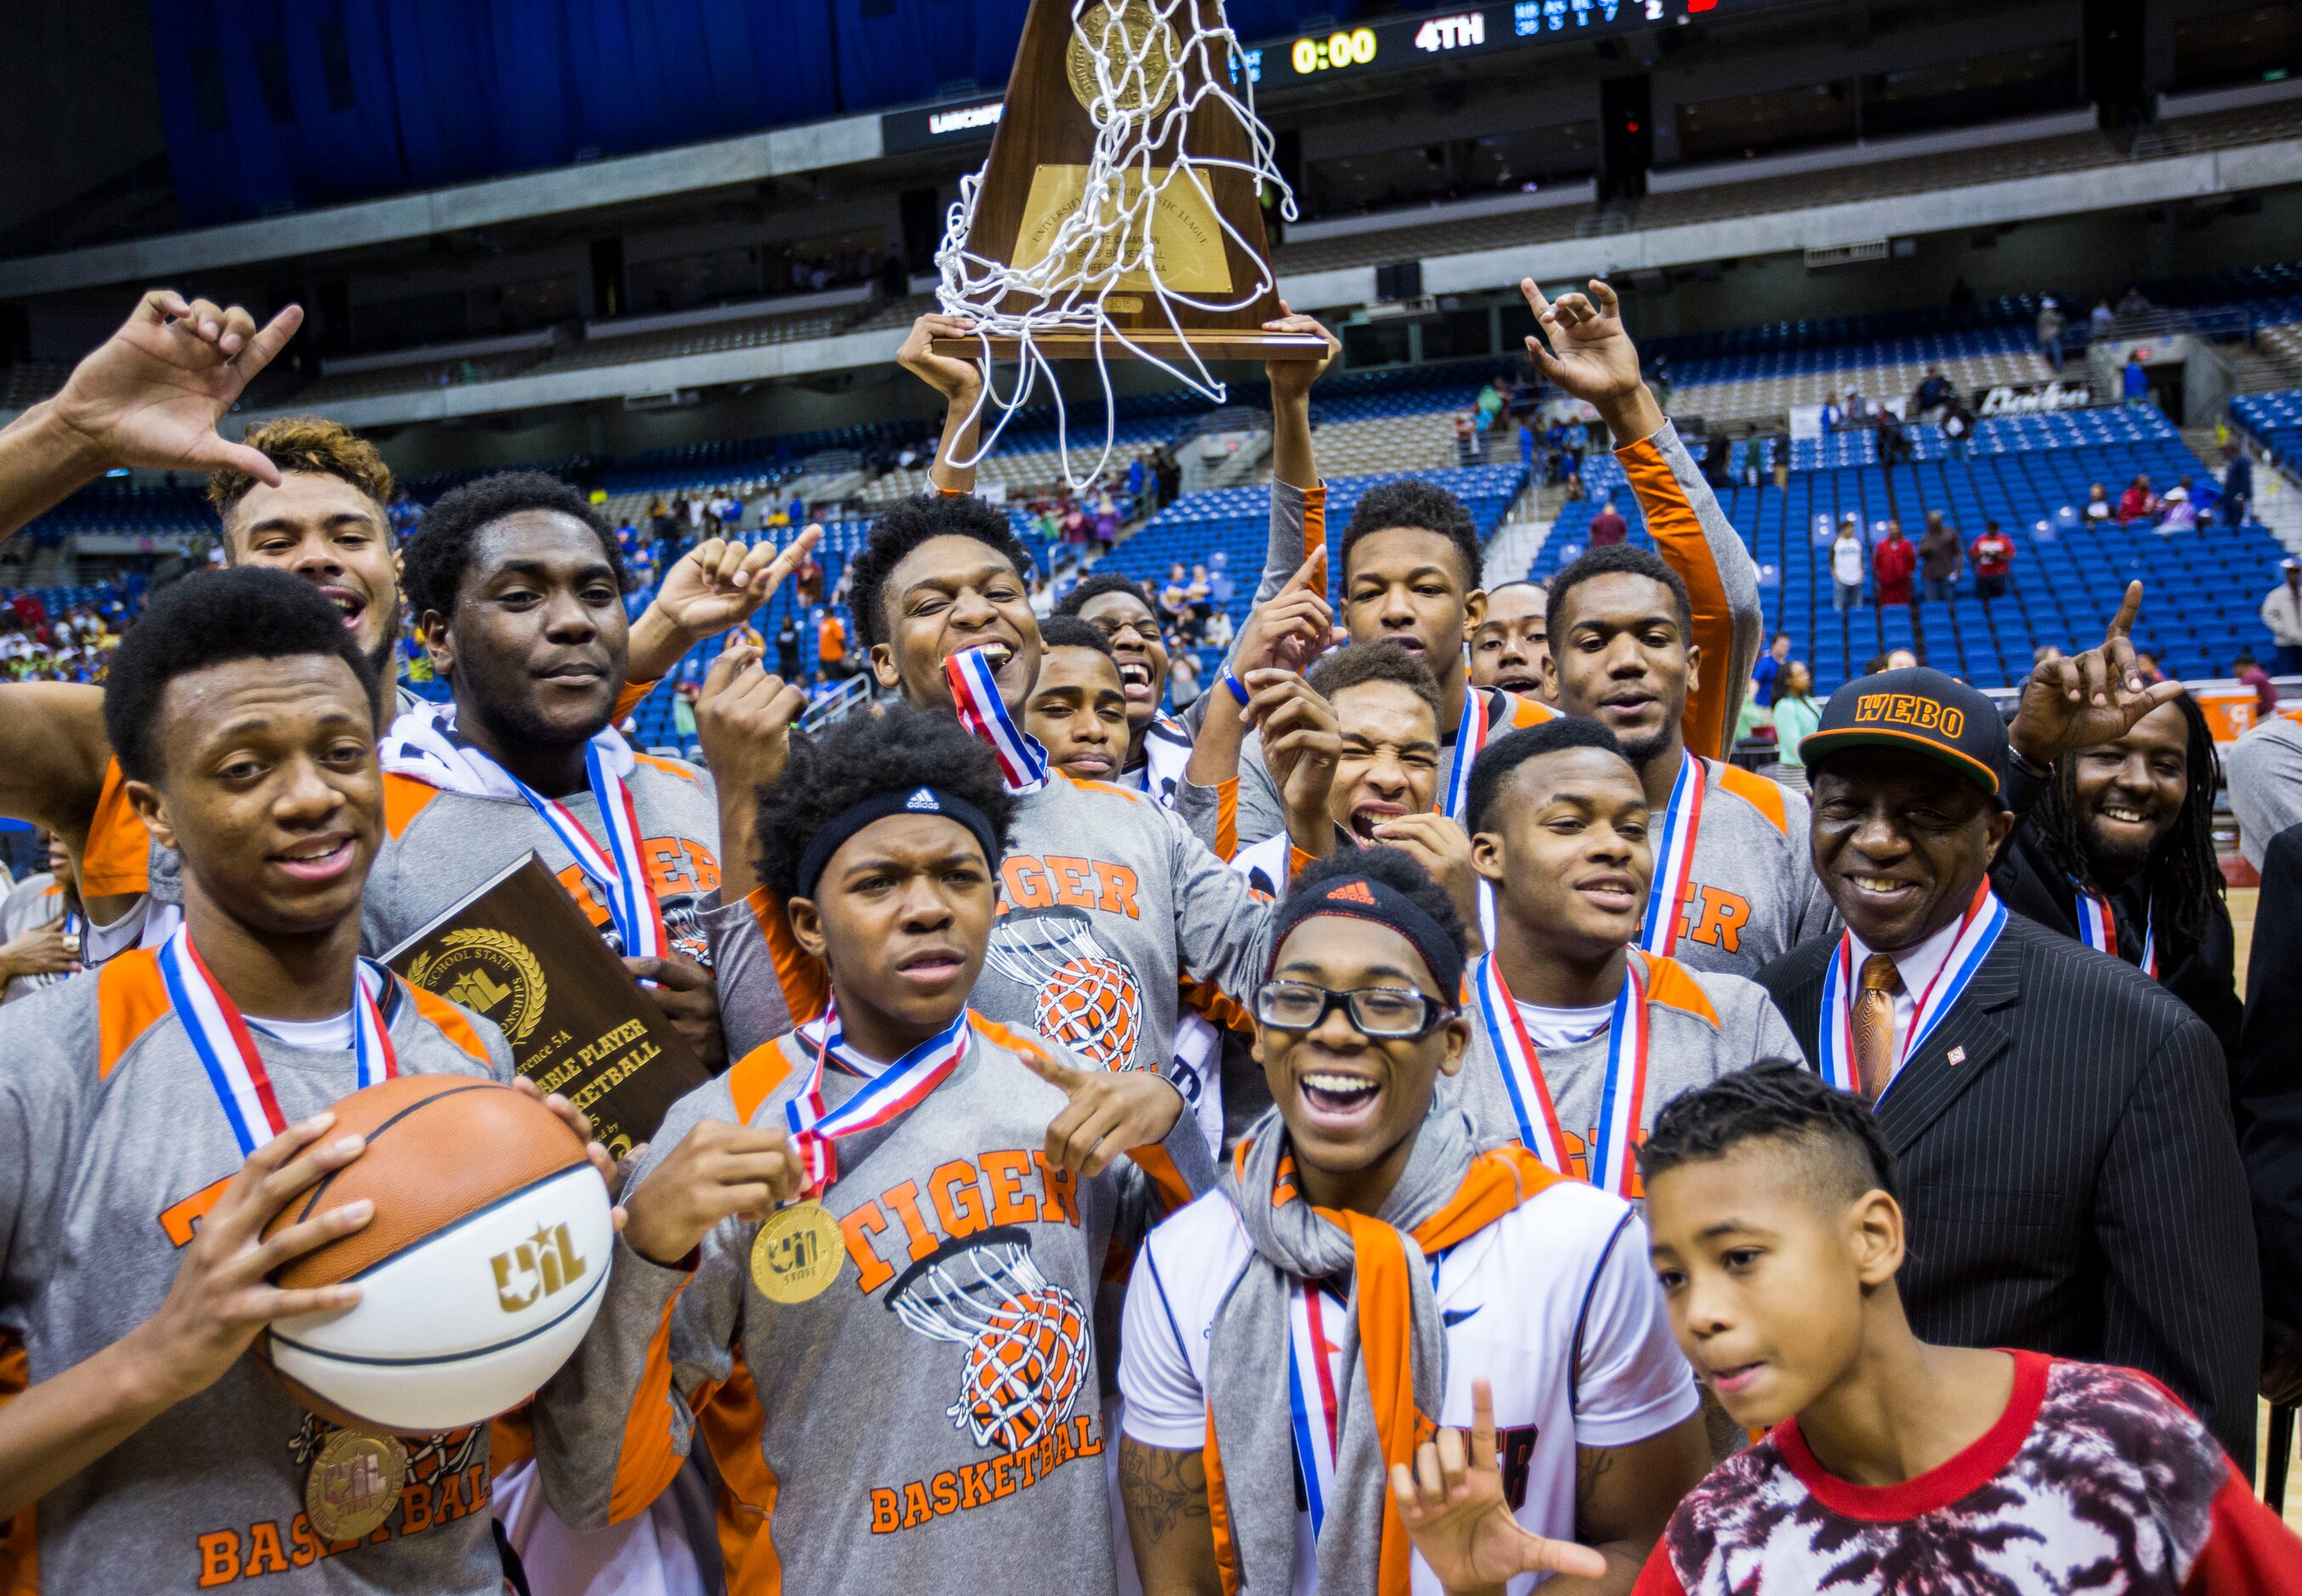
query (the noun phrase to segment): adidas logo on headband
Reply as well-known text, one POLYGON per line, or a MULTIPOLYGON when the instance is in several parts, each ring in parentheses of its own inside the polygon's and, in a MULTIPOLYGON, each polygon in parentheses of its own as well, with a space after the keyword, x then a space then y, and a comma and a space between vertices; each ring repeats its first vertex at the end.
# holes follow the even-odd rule
POLYGON ((929 812, 941 812, 942 806, 931 791, 924 786, 914 792, 904 806, 907 811, 929 812))
POLYGON ((1372 906, 1377 902, 1365 882, 1355 880, 1336 886, 1325 895, 1328 901, 1346 902, 1372 906))

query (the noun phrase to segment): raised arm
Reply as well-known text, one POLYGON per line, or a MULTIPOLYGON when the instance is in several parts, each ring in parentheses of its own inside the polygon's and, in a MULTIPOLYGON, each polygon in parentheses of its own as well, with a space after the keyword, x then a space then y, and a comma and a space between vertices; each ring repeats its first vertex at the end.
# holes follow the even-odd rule
POLYGON ((276 486, 280 472, 262 453, 219 436, 217 423, 301 325, 301 308, 290 305, 259 331, 248 311, 156 289, 146 293, 123 325, 78 364, 59 393, 30 407, 0 434, 0 535, 10 533, 105 471, 119 466, 200 471, 232 467, 276 486))
POLYGON ((1571 396, 1592 404, 1608 427, 1659 552, 1687 584, 1693 609, 1693 642, 1701 650, 1697 688, 1689 696, 1682 725, 1685 746, 1703 757, 1726 759, 1763 628, 1755 562, 1643 380, 1634 344, 1622 324, 1618 298, 1608 284, 1592 279, 1587 294, 1564 294, 1554 306, 1530 279, 1520 286, 1550 347, 1535 336, 1526 340, 1530 353, 1542 374, 1571 396))
POLYGON ((975 459, 980 431, 980 409, 984 398, 981 372, 972 360, 935 353, 931 344, 936 338, 970 336, 975 324, 967 319, 932 313, 918 317, 897 354, 898 364, 927 382, 945 400, 945 423, 929 474, 937 491, 959 495, 973 491, 976 477, 975 459))
POLYGON ((1273 597, 1311 554, 1324 546, 1325 491, 1316 468, 1309 412, 1309 390, 1340 351, 1340 341, 1315 318, 1290 313, 1264 325, 1267 332, 1316 333, 1328 341, 1328 354, 1320 360, 1273 361, 1265 364, 1273 403, 1273 471, 1269 550, 1254 601, 1259 605, 1273 597))

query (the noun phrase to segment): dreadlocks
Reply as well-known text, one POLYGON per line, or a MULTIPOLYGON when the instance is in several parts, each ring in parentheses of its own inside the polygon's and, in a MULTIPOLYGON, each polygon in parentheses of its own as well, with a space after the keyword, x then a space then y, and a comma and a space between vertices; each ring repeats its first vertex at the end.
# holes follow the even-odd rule
MULTIPOLYGON (((2213 805, 2221 780, 2221 767, 2212 734, 2197 701, 2186 691, 2174 700, 2184 719, 2188 739, 2186 797, 2172 825, 2153 847, 2146 867, 2151 919, 2193 944, 2205 936, 2208 903, 2225 896, 2225 882, 2217 861, 2212 833, 2213 805)), ((2094 878, 2079 826, 2073 760, 2064 760, 2031 813, 2030 821, 2050 862, 2088 893, 2105 890, 2094 878)))

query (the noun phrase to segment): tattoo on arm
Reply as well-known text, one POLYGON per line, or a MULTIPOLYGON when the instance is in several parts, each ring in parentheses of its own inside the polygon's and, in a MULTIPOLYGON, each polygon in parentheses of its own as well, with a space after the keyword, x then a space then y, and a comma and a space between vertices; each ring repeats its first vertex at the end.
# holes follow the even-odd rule
POLYGON ((1204 1457, 1197 1452, 1161 1449, 1139 1444, 1122 1437, 1119 1476, 1122 1499, 1131 1522, 1154 1539, 1163 1538, 1185 1520, 1209 1518, 1204 1457))
POLYGON ((1577 1458, 1575 1495, 1575 1507, 1578 1524, 1585 1520, 1604 1477, 1612 1470, 1617 1460, 1616 1449, 1606 1448, 1579 1447, 1577 1458))

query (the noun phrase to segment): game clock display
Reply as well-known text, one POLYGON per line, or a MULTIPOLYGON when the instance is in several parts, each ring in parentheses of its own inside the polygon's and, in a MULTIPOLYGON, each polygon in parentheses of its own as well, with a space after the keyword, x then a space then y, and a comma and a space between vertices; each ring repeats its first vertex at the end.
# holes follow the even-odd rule
POLYGON ((1687 23, 1700 16, 1726 9, 1745 9, 1768 0, 1506 0, 1467 11, 1387 18, 1374 23, 1295 38, 1285 55, 1297 78, 1406 68, 1436 58, 1453 57, 1542 41, 1626 31, 1634 28, 1687 23))

